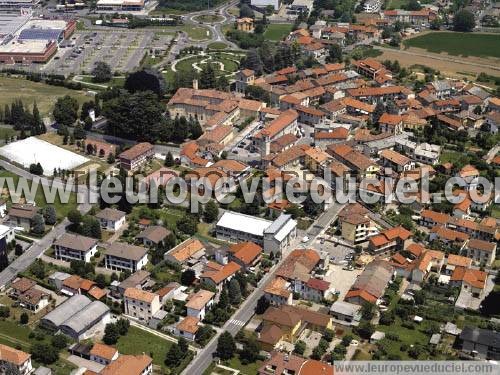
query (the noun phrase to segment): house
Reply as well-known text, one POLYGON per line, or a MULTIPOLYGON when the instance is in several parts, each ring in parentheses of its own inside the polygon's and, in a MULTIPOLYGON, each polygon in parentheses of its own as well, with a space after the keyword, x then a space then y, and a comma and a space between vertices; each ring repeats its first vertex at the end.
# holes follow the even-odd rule
POLYGON ((12 204, 8 212, 8 219, 9 223, 13 226, 22 227, 24 231, 30 232, 31 227, 35 216, 38 212, 38 208, 36 206, 29 204, 12 204))
POLYGON ((472 258, 476 264, 483 265, 491 265, 496 258, 496 254, 497 244, 493 242, 490 242, 478 239, 470 239, 467 243, 464 250, 465 250, 467 257, 472 258))
POLYGON ((364 178, 374 178, 380 169, 380 168, 374 161, 357 151, 347 144, 334 144, 327 146, 327 152, 339 161, 347 166, 353 171, 353 175, 357 175, 359 179, 364 178))
POLYGON ((253 32, 254 28, 254 23, 252 18, 247 17, 243 17, 236 20, 237 31, 238 30, 246 32, 253 32))
POLYGON ((149 247, 155 247, 164 244, 164 239, 171 234, 171 231, 162 226, 155 225, 157 226, 150 226, 146 228, 136 236, 137 239, 142 240, 144 246, 149 247))
POLYGON ((120 167, 128 171, 134 171, 140 168, 146 163, 153 158, 154 154, 154 146, 147 142, 143 142, 135 145, 118 155, 118 158, 120 162, 120 167))
POLYGON ((189 259, 198 259, 205 255, 205 246, 202 242, 195 238, 189 238, 183 242, 173 248, 164 254, 164 259, 169 262, 172 262, 178 264, 182 264, 186 263, 189 259))
MULTIPOLYGON (((410 278, 412 282, 420 283, 424 281, 431 271, 435 271, 436 273, 440 273, 444 263, 444 253, 440 251, 423 249, 423 247, 419 256, 416 258, 410 266, 408 275, 403 275, 410 278)), ((411 250, 409 246, 408 249, 411 250)))
POLYGON ((436 240, 440 241, 446 245, 458 248, 459 250, 463 249, 465 245, 467 240, 469 239, 469 235, 465 233, 450 229, 446 227, 438 225, 432 228, 429 235, 429 239, 432 241, 436 240))
POLYGON ((236 82, 235 83, 235 91, 239 93, 245 93, 247 86, 252 85, 253 85, 255 78, 255 73, 253 70, 249 69, 242 69, 236 73, 235 78, 236 82))
POLYGON ((187 310, 187 316, 194 317, 201 321, 204 319, 207 310, 213 305, 214 301, 215 293, 202 289, 189 297, 188 301, 185 306, 187 310))
POLYGON ((172 300, 176 295, 180 294, 179 292, 184 288, 179 283, 175 282, 171 282, 167 284, 167 285, 160 289, 155 292, 159 295, 161 304, 164 305, 168 300, 172 300))
POLYGON ((125 223, 126 219, 126 213, 122 211, 115 209, 107 207, 96 214, 95 216, 100 222, 102 228, 106 230, 112 231, 116 231, 120 229, 125 223))
POLYGON ((279 306, 283 304, 291 305, 293 300, 293 296, 291 291, 289 290, 290 286, 289 282, 283 278, 279 277, 276 277, 267 284, 264 290, 264 294, 265 298, 269 301, 271 305, 279 306))
POLYGON ((50 285, 54 287, 58 292, 62 289, 64 280, 65 280, 73 275, 64 272, 56 271, 49 275, 48 281, 50 285))
POLYGON ((33 371, 33 367, 31 361, 31 355, 25 352, 0 343, 0 373, 5 374, 11 374, 13 373, 23 375, 28 375, 33 371))
POLYGON ((0 199, 0 218, 4 218, 7 213, 7 201, 3 199, 0 199))
POLYGON ((282 374, 309 375, 333 375, 334 371, 332 366, 324 362, 316 360, 308 359, 292 354, 276 351, 272 351, 269 357, 258 370, 258 375, 282 374))
POLYGON ((120 242, 113 242, 105 252, 105 267, 112 270, 122 272, 127 270, 133 273, 143 268, 148 263, 147 250, 145 248, 120 242))
POLYGON ((314 145, 319 148, 323 150, 330 144, 337 143, 341 143, 346 141, 349 135, 348 129, 341 127, 337 127, 330 131, 324 131, 322 130, 314 132, 314 145))
POLYGON ((405 248, 407 240, 411 237, 412 233, 401 226, 387 229, 377 235, 370 237, 369 242, 368 248, 370 252, 375 254, 388 253, 392 252, 399 251, 405 248))
POLYGON ((253 140, 257 149, 259 149, 262 156, 269 155, 271 142, 286 134, 296 134, 298 127, 298 121, 299 115, 295 110, 289 109, 279 114, 277 118, 276 118, 268 124, 261 130, 254 135, 253 140))
POLYGON ((31 289, 36 285, 36 282, 30 279, 23 277, 19 278, 18 278, 13 282, 12 283, 10 287, 9 296, 14 299, 15 299, 19 298, 22 294, 31 289))
POLYGON ((462 344, 461 351, 471 356, 476 359, 500 360, 500 333, 495 331, 474 327, 465 326, 463 329, 459 337, 462 344))
POLYGON ((158 294, 135 288, 126 288, 124 295, 124 310, 125 314, 141 321, 149 322, 150 319, 160 310, 161 306, 160 300, 158 294))
POLYGON ((390 149, 380 151, 380 155, 383 166, 391 168, 398 173, 411 170, 415 168, 415 163, 408 157, 390 149))
POLYGON ((232 261, 225 265, 220 268, 214 269, 209 266, 206 267, 200 277, 200 281, 214 288, 219 292, 221 291, 224 284, 230 281, 235 274, 242 268, 238 263, 232 261))
POLYGON ((65 279, 62 284, 61 293, 66 295, 71 296, 78 294, 85 294, 89 292, 92 288, 96 286, 95 282, 81 277, 77 275, 72 275, 65 279))
POLYGON ((246 270, 251 267, 259 263, 262 257, 262 247, 252 242, 244 242, 240 243, 234 244, 229 247, 229 260, 239 264, 242 268, 246 270))
POLYGON ((118 358, 119 354, 117 349, 111 346, 100 343, 95 343, 90 351, 90 360, 99 363, 103 365, 107 365, 118 358))
POLYGON ((31 312, 36 313, 48 306, 50 299, 50 295, 47 293, 33 287, 22 294, 18 297, 18 301, 21 307, 25 308, 31 312))
POLYGON ((360 204, 356 202, 357 203, 351 203, 345 206, 338 214, 338 220, 342 238, 355 244, 366 241, 369 237, 378 233, 378 230, 368 215, 370 211, 360 204))
POLYGON ((464 290, 467 290, 474 297, 480 297, 483 293, 485 286, 486 280, 488 275, 486 272, 475 269, 463 267, 455 267, 450 279, 450 285, 453 287, 460 287, 464 290))
POLYGON ((391 281, 394 274, 394 269, 388 262, 381 260, 374 260, 366 266, 362 273, 358 277, 344 297, 344 301, 355 304, 361 305, 366 302, 377 304, 378 300, 382 297, 389 282, 391 281))
POLYGON ((149 375, 153 374, 153 369, 152 358, 145 354, 139 355, 120 355, 117 359, 113 361, 104 368, 98 375, 119 375, 123 374, 132 375, 149 375))
POLYGON ((476 190, 477 188, 478 182, 478 178, 480 174, 477 168, 471 165, 466 165, 462 167, 462 169, 458 172, 457 176, 463 179, 466 185, 464 190, 476 190))
POLYGON ((124 280, 116 285, 114 295, 117 299, 122 300, 126 289, 129 288, 145 289, 149 284, 150 286, 152 282, 149 271, 144 270, 138 270, 132 274, 124 280))
POLYGON ((330 282, 325 281, 317 278, 311 277, 306 283, 302 285, 302 289, 299 293, 303 299, 311 301, 320 302, 328 298, 330 294, 331 289, 330 288, 330 282))
POLYGON ((97 252, 97 239, 79 235, 67 233, 64 233, 55 241, 53 245, 55 252, 54 251, 55 258, 69 262, 72 260, 79 260, 87 263, 91 261, 91 259, 97 252))
POLYGON ((183 318, 180 322, 175 325, 174 331, 174 335, 179 336, 191 341, 194 341, 197 333, 199 329, 199 319, 193 316, 188 316, 183 318))
POLYGON ((444 274, 449 275, 451 276, 457 267, 461 267, 470 268, 472 264, 472 259, 470 258, 454 254, 449 254, 445 261, 446 265, 445 267, 444 274))
POLYGON ((338 300, 334 302, 330 308, 329 314, 333 316, 334 322, 344 325, 349 326, 358 326, 361 319, 361 306, 360 305, 338 300))
POLYGON ((311 172, 316 174, 324 169, 331 157, 328 153, 318 148, 310 148, 305 151, 305 164, 306 168, 310 170, 311 172))
POLYGON ((386 132, 397 135, 401 133, 403 129, 402 128, 403 120, 402 116, 395 114, 383 113, 378 122, 379 124, 379 130, 382 132, 386 132))

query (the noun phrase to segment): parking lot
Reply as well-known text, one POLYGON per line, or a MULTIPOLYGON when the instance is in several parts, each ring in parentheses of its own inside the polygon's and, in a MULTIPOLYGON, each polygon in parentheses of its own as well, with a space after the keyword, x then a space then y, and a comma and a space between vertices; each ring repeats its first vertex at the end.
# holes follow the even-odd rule
POLYGON ((172 37, 171 35, 165 34, 156 35, 151 31, 117 31, 109 32, 105 31, 93 32, 77 32, 71 39, 61 43, 59 50, 54 58, 43 68, 47 72, 69 75, 67 74, 89 74, 92 70, 96 62, 101 61, 107 62, 110 65, 113 72, 119 72, 123 73, 132 71, 139 67, 142 60, 146 52, 153 54, 155 50, 168 46, 172 37))
POLYGON ((324 275, 324 280, 330 282, 332 287, 339 293, 339 300, 342 300, 358 276, 361 274, 362 270, 355 268, 351 271, 343 269, 345 266, 339 265, 330 264, 328 272, 324 275))

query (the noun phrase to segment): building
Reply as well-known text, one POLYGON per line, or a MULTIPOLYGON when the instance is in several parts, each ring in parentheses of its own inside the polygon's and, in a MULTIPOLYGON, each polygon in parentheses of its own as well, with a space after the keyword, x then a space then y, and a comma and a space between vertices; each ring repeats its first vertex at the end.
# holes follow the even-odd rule
POLYGON ((253 242, 263 247, 265 253, 276 253, 287 247, 296 236, 296 228, 297 222, 291 218, 291 215, 281 214, 274 222, 264 219, 239 213, 229 211, 225 211, 217 223, 215 230, 217 238, 225 241, 234 242, 253 242))
POLYGON ((428 27, 433 19, 434 19, 438 16, 430 9, 428 8, 424 8, 420 10, 411 10, 413 11, 399 9, 391 10, 385 10, 382 14, 384 19, 387 19, 391 24, 397 22, 405 23, 413 25, 420 26, 428 27))
POLYGON ((161 306, 159 295, 154 293, 135 288, 126 288, 124 295, 124 308, 125 314, 135 318, 141 321, 149 322, 150 319, 160 310, 161 306))
POLYGON ((258 371, 258 375, 276 375, 281 374, 286 375, 290 374, 301 375, 333 375, 334 371, 333 366, 321 361, 309 359, 306 359, 302 357, 277 351, 273 351, 268 359, 261 366, 258 371))
POLYGON ((242 69, 236 73, 235 78, 236 82, 235 83, 235 91, 239 93, 245 93, 247 86, 252 85, 254 85, 253 84, 255 80, 255 73, 253 70, 249 69, 242 69))
POLYGON ((58 259, 70 262, 72 260, 79 260, 87 262, 90 262, 92 257, 97 253, 97 239, 68 233, 65 233, 55 241, 53 245, 55 252, 55 258, 58 259))
POLYGON ((163 226, 158 226, 150 226, 146 228, 136 236, 137 239, 142 240, 144 246, 149 247, 155 247, 164 244, 166 237, 170 235, 171 231, 167 229, 163 226))
POLYGON ((252 242, 245 242, 241 243, 234 244, 229 247, 229 260, 233 261, 241 266, 244 270, 248 270, 249 268, 254 266, 259 263, 262 257, 262 247, 252 242))
POLYGON ((106 230, 112 231, 116 231, 120 229, 125 223, 126 219, 126 213, 122 211, 115 209, 107 207, 96 214, 95 216, 100 222, 102 228, 106 230))
POLYGON ((197 331, 199 330, 199 319, 193 316, 188 316, 183 318, 180 322, 176 324, 174 330, 174 334, 177 336, 183 337, 188 340, 193 341, 195 340, 197 331))
POLYGON ((37 313, 48 305, 50 300, 50 295, 47 293, 33 287, 22 294, 18 298, 19 305, 25 309, 29 310, 30 312, 37 313))
POLYGON ((187 316, 194 317, 201 321, 204 319, 207 310, 213 305, 214 301, 215 293, 203 289, 189 297, 188 301, 185 306, 187 310, 187 316))
POLYGON ((90 352, 90 360, 99 363, 103 365, 107 365, 118 358, 119 354, 117 349, 108 345, 100 343, 95 343, 92 348, 90 352))
POLYGON ((415 168, 415 163, 408 157, 390 149, 387 149, 380 152, 380 155, 383 166, 386 167, 392 168, 395 172, 399 173, 411 170, 415 168))
POLYGON ((154 149, 153 145, 147 142, 143 142, 135 145, 118 155, 118 158, 120 162, 120 167, 128 171, 134 171, 140 168, 146 163, 153 158, 154 154, 154 149))
POLYGON ((344 299, 346 302, 361 305, 365 302, 376 304, 383 295, 390 280, 391 281, 394 274, 394 269, 388 262, 381 260, 375 260, 368 264, 356 280, 347 293, 344 299))
POLYGON ((46 63, 57 53, 57 41, 39 40, 22 41, 14 39, 7 43, 0 45, 0 63, 9 64, 17 64, 46 63))
POLYGON ((153 374, 153 369, 152 358, 145 354, 140 355, 120 355, 117 359, 113 361, 104 368, 98 375, 120 375, 124 374, 131 375, 149 375, 153 374))
POLYGON ((272 6, 275 11, 278 11, 281 5, 281 1, 279 0, 251 0, 251 6, 254 6, 258 8, 267 8, 268 6, 272 6))
POLYGON ((75 295, 48 313, 41 319, 40 324, 46 328, 55 332, 60 331, 78 341, 88 339, 98 332, 103 332, 105 325, 111 321, 109 308, 104 303, 97 301, 92 302, 88 297, 81 295, 75 295))
POLYGON ((148 0, 98 0, 96 4, 97 10, 103 12, 107 11, 108 12, 112 11, 115 12, 134 12, 143 11, 144 7, 148 0))
POLYGON ((359 203, 352 203, 345 206, 338 214, 338 220, 342 238, 355 244, 364 242, 372 236, 377 234, 378 230, 368 215, 371 212, 359 203))
POLYGON ((379 124, 379 129, 381 132, 385 132, 397 135, 402 133, 403 127, 403 119, 401 115, 395 114, 383 113, 378 122, 379 124))
POLYGON ((330 308, 330 314, 333 318, 335 323, 350 326, 358 326, 361 319, 361 307, 360 305, 338 300, 339 301, 334 302, 330 308))
POLYGON ((241 266, 237 263, 232 261, 222 266, 213 262, 209 262, 206 266, 203 272, 200 276, 200 280, 201 282, 214 288, 221 293, 223 285, 230 281, 239 270, 240 272, 241 266))
POLYGON ((459 337, 462 344, 461 351, 476 359, 500 360, 500 333, 490 330, 474 327, 475 328, 467 326, 462 331, 459 337))
POLYGON ((25 231, 29 232, 31 228, 33 220, 35 216, 38 212, 38 208, 36 206, 29 204, 12 204, 8 212, 9 222, 12 226, 22 227, 25 231))
POLYGON ((475 269, 468 268, 462 267, 455 267, 455 268, 450 278, 450 285, 453 287, 458 287, 463 290, 467 291, 474 297, 478 298, 483 294, 486 282, 488 275, 486 272, 475 269))
POLYGON ((152 285, 152 281, 149 272, 141 269, 137 271, 132 274, 127 278, 121 282, 116 285, 113 289, 113 294, 116 298, 120 300, 122 299, 126 289, 129 288, 145 289, 148 286, 152 285))
POLYGON ((56 271, 50 275, 48 279, 50 285, 56 288, 57 292, 61 290, 63 286, 63 282, 68 278, 73 276, 69 274, 64 272, 56 271))
POLYGON ((373 160, 359 152, 347 144, 334 144, 327 146, 327 152, 340 162, 342 163, 352 170, 352 174, 357 176, 359 179, 364 178, 374 178, 380 169, 380 168, 373 160))
POLYGON ((472 258, 476 264, 485 265, 491 265, 496 258, 497 243, 476 239, 470 239, 467 243, 464 250, 465 250, 467 257, 472 258))
POLYGON ((184 264, 191 259, 199 259, 204 256, 206 251, 205 246, 202 242, 195 238, 189 238, 183 242, 173 248, 164 254, 164 259, 169 262, 180 264, 184 264))
POLYGON ((5 374, 12 374, 27 375, 33 371, 31 360, 31 355, 23 351, 15 349, 9 346, 0 343, 0 373, 5 374))
POLYGON ((377 235, 370 237, 369 242, 368 248, 371 253, 376 254, 380 254, 384 253, 388 254, 392 252, 403 250, 406 246, 407 240, 411 237, 412 233, 401 226, 397 226, 399 227, 390 228, 384 231, 377 235))
POLYGON ((253 32, 254 30, 254 21, 252 18, 244 17, 236 20, 237 31, 238 30, 246 32, 253 32))
POLYGON ((105 252, 105 267, 112 270, 122 272, 127 270, 133 273, 141 269, 147 264, 148 260, 147 254, 148 252, 146 248, 119 242, 115 242, 108 247, 108 248, 105 252))
POLYGON ((265 286, 264 293, 265 298, 269 301, 271 305, 278 306, 284 304, 291 305, 293 301, 293 296, 290 290, 291 285, 288 281, 280 277, 276 277, 265 286))
POLYGON ((36 282, 32 280, 25 277, 15 279, 12 283, 10 287, 9 293, 8 293, 11 298, 16 299, 24 293, 32 288, 36 285, 36 282))

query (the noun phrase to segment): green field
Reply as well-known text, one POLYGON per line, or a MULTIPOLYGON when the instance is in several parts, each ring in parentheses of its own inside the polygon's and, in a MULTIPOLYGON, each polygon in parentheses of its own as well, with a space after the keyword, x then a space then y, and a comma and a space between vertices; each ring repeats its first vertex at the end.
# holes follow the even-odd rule
POLYGON ((265 39, 273 41, 277 41, 281 40, 292 31, 292 24, 269 24, 264 34, 265 39))
POLYGON ((194 17, 194 20, 199 21, 197 22, 208 23, 219 22, 223 20, 223 17, 219 15, 211 14, 210 15, 206 14, 207 15, 201 15, 194 17))
POLYGON ((69 95, 77 99, 80 105, 84 102, 92 99, 81 91, 71 90, 63 87, 53 86, 42 83, 29 81, 23 78, 16 78, 0 76, 0 106, 3 108, 5 104, 10 105, 14 99, 21 99, 27 107, 31 110, 35 100, 42 115, 46 115, 52 112, 53 106, 59 96, 69 95))
POLYGON ((229 46, 228 45, 222 42, 214 42, 209 44, 208 43, 208 48, 213 49, 220 50, 225 49, 229 46))
POLYGON ((413 38, 404 41, 405 46, 410 47, 422 48, 430 52, 438 53, 445 52, 451 55, 460 56, 493 57, 500 58, 500 37, 496 34, 465 33, 451 32, 432 32, 427 34, 413 38))

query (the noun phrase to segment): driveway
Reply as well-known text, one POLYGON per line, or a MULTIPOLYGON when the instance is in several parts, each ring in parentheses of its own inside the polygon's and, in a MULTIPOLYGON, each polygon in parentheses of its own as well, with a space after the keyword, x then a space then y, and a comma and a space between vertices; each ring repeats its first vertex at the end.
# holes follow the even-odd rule
POLYGON ((80 368, 82 368, 83 367, 96 373, 100 373, 100 372, 105 366, 96 362, 92 361, 79 357, 75 355, 70 355, 67 359, 67 360, 75 365, 80 368))

